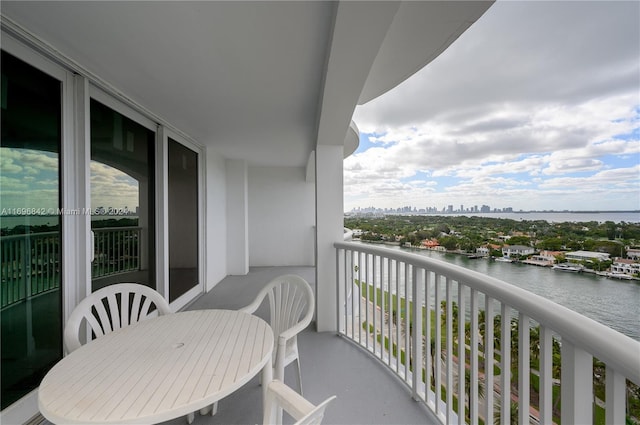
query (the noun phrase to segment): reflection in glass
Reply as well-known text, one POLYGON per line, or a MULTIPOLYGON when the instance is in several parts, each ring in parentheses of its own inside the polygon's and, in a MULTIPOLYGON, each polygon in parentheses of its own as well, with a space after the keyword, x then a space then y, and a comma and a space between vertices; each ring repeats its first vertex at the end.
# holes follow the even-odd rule
POLYGON ((0 168, 0 273, 1 277, 0 296, 1 330, 1 409, 4 409, 36 388, 45 374, 62 356, 61 251, 60 247, 61 235, 59 212, 60 202, 61 82, 3 51, 1 59, 2 64, 0 168))
POLYGON ((168 139, 168 201, 169 209, 168 213, 169 231, 169 294, 171 302, 198 284, 198 173, 197 154, 174 140, 168 139))
POLYGON ((94 234, 94 260, 92 264, 92 292, 115 282, 137 282, 155 288, 155 248, 154 171, 154 147, 155 133, 93 99, 90 106, 91 124, 91 204, 92 214, 91 227, 94 234))

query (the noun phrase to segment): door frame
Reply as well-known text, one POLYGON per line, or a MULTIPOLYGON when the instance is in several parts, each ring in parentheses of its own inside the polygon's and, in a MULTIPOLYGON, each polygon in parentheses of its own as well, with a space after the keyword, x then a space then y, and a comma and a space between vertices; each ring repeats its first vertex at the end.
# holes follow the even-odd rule
POLYGON ((158 256, 158 272, 157 277, 159 290, 162 283, 163 294, 169 299, 169 261, 168 186, 168 139, 170 138, 196 153, 198 169, 198 275, 198 284, 172 302, 171 305, 174 310, 179 310, 183 308, 205 291, 204 283, 206 274, 205 251, 205 207, 204 196, 206 192, 204 188, 205 181, 204 158, 204 152, 202 148, 196 145, 170 129, 160 125, 158 133, 158 156, 159 163, 157 168, 158 180, 159 195, 157 212, 158 234, 157 244, 158 256))
MULTIPOLYGON (((79 275, 73 261, 64 261, 70 258, 70 253, 74 251, 73 245, 78 236, 78 228, 74 224, 75 215, 65 214, 64 211, 74 210, 79 201, 73 178, 75 172, 73 159, 78 153, 74 143, 74 76, 72 72, 39 54, 19 41, 6 31, 3 26, 2 37, 2 49, 8 53, 44 73, 61 82, 61 133, 59 187, 60 207, 62 212, 59 217, 61 226, 61 280, 60 285, 61 295, 62 319, 64 324, 74 306, 77 295, 76 286, 69 283, 78 281, 79 275)), ((0 422, 13 423, 25 423, 38 412, 37 399, 37 388, 0 412, 0 422)), ((62 340, 62 328, 59 336, 62 340)))

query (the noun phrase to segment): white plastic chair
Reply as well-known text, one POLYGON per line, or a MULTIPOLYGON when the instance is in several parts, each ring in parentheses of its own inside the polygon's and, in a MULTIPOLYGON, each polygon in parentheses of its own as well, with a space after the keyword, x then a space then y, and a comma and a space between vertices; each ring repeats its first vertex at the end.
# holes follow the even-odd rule
POLYGON ((311 403, 281 381, 277 380, 273 380, 269 384, 266 391, 263 424, 282 424, 282 411, 285 411, 296 420, 295 425, 317 425, 321 424, 325 410, 329 403, 334 400, 337 396, 332 396, 316 406, 311 403))
POLYGON ((300 276, 290 274, 277 277, 269 282, 259 293, 252 303, 240 310, 250 313, 254 313, 262 303, 265 297, 269 297, 270 313, 270 324, 277 339, 277 344, 274 348, 273 358, 274 378, 284 382, 284 368, 295 360, 297 364, 298 382, 300 394, 303 394, 300 364, 297 341, 297 334, 307 327, 311 321, 314 311, 314 296, 310 284, 300 276))
POLYGON ((92 332, 95 338, 102 336, 116 330, 138 322, 150 315, 152 306, 154 304, 159 315, 172 313, 169 305, 165 299, 157 292, 151 288, 140 284, 130 283, 121 283, 107 286, 89 295, 78 304, 67 321, 64 331, 64 342, 66 349, 70 353, 79 348, 82 344, 80 340, 80 331, 82 323, 86 322, 87 326, 92 332))

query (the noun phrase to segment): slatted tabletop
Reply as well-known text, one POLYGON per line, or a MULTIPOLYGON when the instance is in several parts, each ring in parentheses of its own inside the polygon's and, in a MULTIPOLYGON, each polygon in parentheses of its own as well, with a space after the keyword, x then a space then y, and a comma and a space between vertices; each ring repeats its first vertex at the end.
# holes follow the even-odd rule
POLYGON ((44 417, 53 423, 114 424, 155 423, 179 417, 206 407, 237 390, 264 368, 265 378, 271 378, 271 356, 274 340, 272 330, 264 320, 246 313, 224 310, 199 310, 165 315, 138 323, 103 336, 81 347, 57 363, 44 378, 39 388, 39 408, 44 417))

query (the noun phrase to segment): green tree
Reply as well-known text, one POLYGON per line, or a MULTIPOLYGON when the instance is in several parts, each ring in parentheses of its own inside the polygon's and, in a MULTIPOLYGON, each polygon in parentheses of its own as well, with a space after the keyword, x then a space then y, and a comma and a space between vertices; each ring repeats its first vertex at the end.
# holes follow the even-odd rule
POLYGON ((530 246, 531 242, 531 238, 527 236, 514 236, 510 238, 509 237, 508 244, 511 245, 519 245, 530 246))
MULTIPOLYGON (((510 401, 510 417, 509 421, 511 425, 518 425, 518 420, 519 410, 518 403, 514 401, 510 401)), ((499 425, 502 423, 501 418, 501 410, 498 405, 494 415, 494 424, 499 425)))
POLYGON ((438 238, 438 243, 446 249, 449 250, 453 250, 457 249, 458 245, 458 240, 454 237, 444 236, 446 237, 442 237, 438 238))

